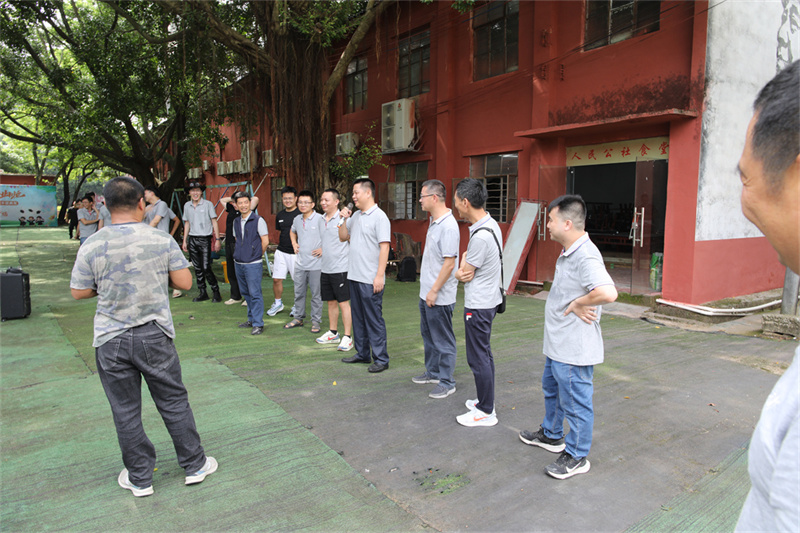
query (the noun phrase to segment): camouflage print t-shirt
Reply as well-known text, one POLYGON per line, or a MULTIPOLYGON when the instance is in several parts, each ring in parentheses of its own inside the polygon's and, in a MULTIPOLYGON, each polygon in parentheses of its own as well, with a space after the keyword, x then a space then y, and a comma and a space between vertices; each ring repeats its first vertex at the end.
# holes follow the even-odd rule
POLYGON ((98 292, 97 308, 94 320, 94 347, 98 347, 131 328, 153 321, 172 339, 175 335, 169 304, 168 276, 170 272, 190 266, 173 237, 144 223, 131 223, 107 226, 90 237, 79 250, 72 273, 70 287, 77 290, 94 289, 98 292))

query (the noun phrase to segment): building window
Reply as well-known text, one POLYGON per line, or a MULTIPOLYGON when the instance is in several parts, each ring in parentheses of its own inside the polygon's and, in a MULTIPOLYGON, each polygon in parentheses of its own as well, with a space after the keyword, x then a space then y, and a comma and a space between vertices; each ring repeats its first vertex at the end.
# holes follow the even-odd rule
POLYGON ((622 41, 629 38, 659 30, 660 20, 660 0, 586 0, 586 14, 584 50, 589 50, 622 41))
POLYGON ((277 214, 284 208, 282 202, 282 196, 281 192, 282 188, 286 186, 286 177, 276 177, 271 179, 271 192, 272 214, 277 214))
POLYGON ((399 63, 398 80, 399 98, 406 98, 430 91, 430 30, 424 30, 409 36, 399 41, 399 63))
POLYGON ((470 177, 481 179, 487 187, 488 197, 485 208, 497 222, 511 222, 515 211, 517 197, 518 153, 509 153, 507 154, 496 154, 474 157, 470 157, 470 177))
POLYGON ((519 4, 517 0, 504 2, 497 1, 488 3, 475 9, 473 21, 474 51, 474 77, 475 81, 518 70, 518 14, 519 4))
POLYGON ((351 113, 360 110, 366 109, 367 103, 367 60, 366 55, 358 58, 353 59, 348 66, 345 79, 346 93, 346 108, 345 113, 351 113))
POLYGON ((422 183, 428 179, 428 161, 396 165, 394 169, 395 179, 394 183, 386 183, 384 196, 387 214, 390 219, 412 220, 425 218, 425 214, 421 209, 418 201, 422 183))

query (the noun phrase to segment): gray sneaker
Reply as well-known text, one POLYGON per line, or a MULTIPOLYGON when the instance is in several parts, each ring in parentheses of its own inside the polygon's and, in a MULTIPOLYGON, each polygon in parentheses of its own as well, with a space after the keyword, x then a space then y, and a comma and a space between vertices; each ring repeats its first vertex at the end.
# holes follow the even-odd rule
POLYGON ((518 434, 521 441, 529 445, 540 447, 548 451, 555 453, 561 453, 565 448, 565 440, 563 437, 559 439, 554 439, 546 437, 543 428, 540 427, 537 431, 522 431, 518 434))
POLYGON ((418 384, 438 384, 439 380, 432 377, 427 371, 421 375, 412 378, 412 382, 418 384))
POLYGON ((448 388, 443 384, 439 383, 429 394, 430 398, 438 399, 442 399, 456 392, 455 386, 448 388))

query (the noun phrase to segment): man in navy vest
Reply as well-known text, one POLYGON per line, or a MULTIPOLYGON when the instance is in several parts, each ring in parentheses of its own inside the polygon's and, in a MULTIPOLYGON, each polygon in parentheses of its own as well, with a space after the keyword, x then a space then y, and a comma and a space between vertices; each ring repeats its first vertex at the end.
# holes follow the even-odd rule
POLYGON ((236 203, 240 216, 233 221, 234 236, 236 241, 234 260, 236 264, 236 274, 241 294, 247 303, 248 320, 238 326, 242 328, 252 328, 251 335, 260 335, 263 331, 264 325, 263 318, 264 308, 261 285, 263 274, 262 258, 269 243, 267 223, 255 211, 251 211, 251 196, 246 192, 240 191, 233 194, 233 199, 236 203))

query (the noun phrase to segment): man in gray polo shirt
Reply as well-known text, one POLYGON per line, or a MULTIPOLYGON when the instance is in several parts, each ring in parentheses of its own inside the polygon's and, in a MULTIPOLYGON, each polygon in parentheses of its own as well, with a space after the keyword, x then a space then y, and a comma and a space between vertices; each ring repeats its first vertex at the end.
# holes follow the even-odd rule
POLYGON ((294 283, 295 301, 292 311, 293 319, 283 327, 287 329, 303 326, 303 320, 306 315, 305 306, 307 289, 311 288, 311 309, 312 333, 319 333, 321 329, 322 301, 320 291, 320 282, 322 263, 322 241, 321 234, 322 216, 314 211, 315 204, 312 191, 304 190, 299 193, 297 203, 301 215, 294 218, 291 229, 290 237, 296 256, 296 261, 293 275, 294 283))
POLYGON ((209 201, 201 197, 205 188, 198 182, 191 182, 188 187, 191 200, 185 203, 183 215, 184 228, 183 251, 189 252, 191 261, 194 267, 199 293, 192 301, 197 302, 204 301, 209 299, 206 289, 206 279, 210 285, 213 293, 212 302, 218 303, 222 301, 217 280, 212 270, 211 248, 212 232, 215 238, 214 251, 219 252, 221 248, 220 235, 214 205, 209 201))
POLYGON ((339 214, 347 220, 339 228, 339 238, 343 241, 350 241, 351 250, 357 251, 349 255, 348 278, 350 285, 355 355, 341 359, 346 363, 372 363, 367 370, 372 373, 379 373, 389 368, 385 322, 382 315, 382 303, 385 284, 385 270, 388 259, 391 236, 391 226, 388 217, 375 203, 375 185, 369 178, 355 180, 353 187, 353 201, 358 211, 351 215, 350 209, 344 207, 339 214))
POLYGON ((464 319, 467 360, 475 379, 477 399, 464 402, 469 411, 456 417, 458 423, 467 427, 494 426, 498 421, 495 410, 495 368, 490 344, 492 323, 498 306, 503 300, 500 291, 502 266, 500 257, 502 234, 496 222, 485 209, 488 192, 482 181, 469 177, 457 185, 454 198, 454 205, 462 217, 472 224, 469 228, 470 238, 466 252, 455 275, 456 279, 465 283, 464 319))
POLYGON ((545 417, 538 431, 521 431, 520 438, 523 442, 556 453, 561 452, 559 458, 545 469, 547 474, 559 480, 590 471, 590 464, 587 458, 591 445, 594 415, 592 402, 593 390, 593 366, 603 362, 604 352, 600 325, 601 305, 615 301, 618 295, 612 280, 605 268, 602 256, 585 231, 586 205, 579 195, 564 195, 550 203, 547 227, 553 240, 565 247, 557 261, 553 283, 546 302, 543 350, 546 359, 542 382, 545 404, 545 417), (565 416, 571 430, 564 439, 563 423, 565 416))
POLYGON ((425 373, 411 379, 416 384, 437 384, 428 396, 437 400, 455 393, 454 369, 456 361, 456 342, 452 321, 458 283, 455 277, 456 258, 459 252, 460 237, 458 224, 450 209, 445 206, 446 190, 442 181, 433 179, 423 183, 419 200, 422 209, 430 214, 430 218, 420 272, 420 290, 419 295, 420 327, 424 345, 425 373))
POLYGON ((89 236, 93 235, 98 230, 99 216, 99 211, 96 207, 92 198, 88 195, 81 200, 82 206, 78 211, 77 216, 79 221, 78 228, 78 233, 81 245, 83 244, 89 236))
MULTIPOLYGON (((174 213, 160 197, 157 189, 151 186, 147 186, 144 193, 146 203, 149 204, 146 210, 143 222, 173 236, 177 229, 179 221, 174 213), (170 219, 175 221, 170 231, 170 219)), ((179 289, 173 289, 172 298, 178 298, 184 295, 179 289)))
POLYGON ((145 188, 145 200, 149 205, 145 215, 144 222, 151 226, 156 228, 166 233, 169 233, 169 208, 165 202, 161 200, 158 191, 153 187, 149 186, 145 188))
POLYGON ((321 292, 322 300, 328 302, 329 330, 315 341, 321 344, 338 344, 337 351, 349 351, 353 346, 351 334, 352 322, 349 283, 347 276, 350 249, 349 242, 342 242, 339 238, 338 227, 343 220, 339 214, 339 208, 340 198, 337 189, 327 189, 321 196, 320 203, 324 213, 321 227, 322 245, 322 259, 321 292), (338 327, 338 320, 341 312, 343 327, 343 335, 339 336, 338 327))

